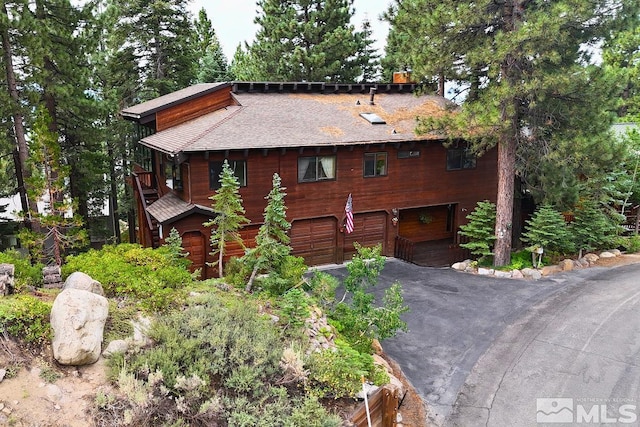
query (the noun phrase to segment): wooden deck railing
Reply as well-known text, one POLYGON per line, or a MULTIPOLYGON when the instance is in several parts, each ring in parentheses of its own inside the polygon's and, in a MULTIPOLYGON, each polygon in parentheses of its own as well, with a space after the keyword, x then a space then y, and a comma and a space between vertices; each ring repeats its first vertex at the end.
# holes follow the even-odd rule
POLYGON ((394 257, 409 262, 413 262, 414 252, 414 242, 404 237, 396 236, 395 241, 394 257))
MULTIPOLYGON (((371 423, 371 427, 395 427, 397 418, 399 396, 395 387, 389 385, 385 385, 374 392, 368 399, 368 404, 371 423)), ((356 427, 368 427, 367 413, 365 404, 363 402, 359 408, 351 415, 350 420, 356 427)))

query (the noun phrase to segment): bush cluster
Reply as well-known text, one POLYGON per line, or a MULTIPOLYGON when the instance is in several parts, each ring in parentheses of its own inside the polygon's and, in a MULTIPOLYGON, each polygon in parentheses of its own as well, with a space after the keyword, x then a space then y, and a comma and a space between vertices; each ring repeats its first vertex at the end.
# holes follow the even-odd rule
POLYGON ((315 398, 306 395, 301 387, 278 385, 283 376, 280 361, 283 354, 283 344, 271 318, 259 314, 254 304, 240 300, 224 305, 212 293, 190 300, 186 309, 161 316, 152 328, 151 336, 156 344, 153 348, 140 353, 112 359, 111 365, 121 390, 127 398, 102 396, 94 415, 95 421, 108 419, 111 425, 122 425, 125 421, 132 425, 144 426, 167 425, 291 426, 305 425, 340 426, 340 420, 326 412, 315 398), (117 407, 126 409, 119 412, 113 409, 117 407))
POLYGON ((23 340, 28 343, 41 345, 51 338, 51 330, 49 321, 52 303, 45 302, 34 296, 25 294, 19 294, 0 299, 0 328, 12 336, 23 340))
POLYGON ((14 264, 15 269, 14 278, 14 282, 15 291, 18 292, 27 287, 41 287, 43 282, 42 272, 43 264, 39 263, 32 264, 28 256, 26 256, 14 249, 10 249, 0 253, 0 263, 14 264))
POLYGON ((191 275, 186 268, 188 261, 183 258, 177 258, 170 248, 164 247, 158 249, 144 248, 137 244, 106 245, 100 250, 91 250, 82 254, 67 257, 67 261, 62 270, 64 277, 76 271, 84 272, 101 283, 107 296, 130 297, 139 301, 142 308, 153 311, 166 309, 179 298, 180 292, 184 287, 192 282, 191 275))

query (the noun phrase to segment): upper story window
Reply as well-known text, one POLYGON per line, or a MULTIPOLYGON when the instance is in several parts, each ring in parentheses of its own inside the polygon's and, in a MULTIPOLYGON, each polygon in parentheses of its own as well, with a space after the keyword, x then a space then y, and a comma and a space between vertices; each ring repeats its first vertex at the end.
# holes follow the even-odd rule
MULTIPOLYGON (((233 171, 238 180, 241 188, 247 185, 247 165, 245 160, 226 160, 233 171)), ((217 190, 220 186, 220 175, 223 169, 223 165, 224 161, 209 161, 209 181, 211 190, 217 190)))
POLYGON ((470 149, 466 148, 453 148, 447 150, 447 170, 449 171, 453 170, 472 169, 476 167, 476 156, 470 149))
POLYGON ((151 172, 153 167, 153 163, 152 158, 153 154, 150 148, 140 144, 136 144, 134 151, 134 160, 140 167, 146 171, 151 172))
POLYGON ((183 190, 182 172, 182 164, 175 164, 171 162, 164 162, 164 168, 165 184, 170 188, 176 190, 183 190))
POLYGON ((310 157, 298 157, 298 182, 312 182, 326 180, 331 180, 335 179, 336 173, 336 156, 314 156, 310 157))
POLYGON ((365 153, 364 158, 364 177, 387 176, 387 152, 381 152, 379 153, 365 153))
POLYGON ((398 151, 397 156, 398 159, 401 159, 416 158, 420 157, 420 151, 418 150, 401 150, 403 151, 398 151))

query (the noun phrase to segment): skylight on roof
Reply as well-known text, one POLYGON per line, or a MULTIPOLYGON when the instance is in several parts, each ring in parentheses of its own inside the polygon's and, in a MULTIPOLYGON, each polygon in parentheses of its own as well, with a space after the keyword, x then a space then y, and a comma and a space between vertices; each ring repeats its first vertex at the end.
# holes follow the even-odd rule
POLYGON ((386 124, 386 121, 374 113, 360 113, 360 116, 367 120, 370 123, 375 125, 376 124, 386 124))

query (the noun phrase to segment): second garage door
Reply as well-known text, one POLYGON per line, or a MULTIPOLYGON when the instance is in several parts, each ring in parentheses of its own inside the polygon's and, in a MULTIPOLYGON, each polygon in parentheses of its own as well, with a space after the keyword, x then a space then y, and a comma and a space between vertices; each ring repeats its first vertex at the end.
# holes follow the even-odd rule
POLYGON ((358 214, 354 215, 354 230, 351 234, 345 235, 344 244, 344 260, 351 259, 355 252, 354 242, 358 242, 361 246, 373 246, 377 244, 383 244, 383 254, 386 229, 386 212, 374 212, 372 213, 358 214))
POLYGON ((290 234, 291 240, 291 245, 294 255, 303 257, 308 265, 332 264, 336 262, 336 253, 337 223, 336 219, 332 217, 295 221, 293 222, 290 234))

